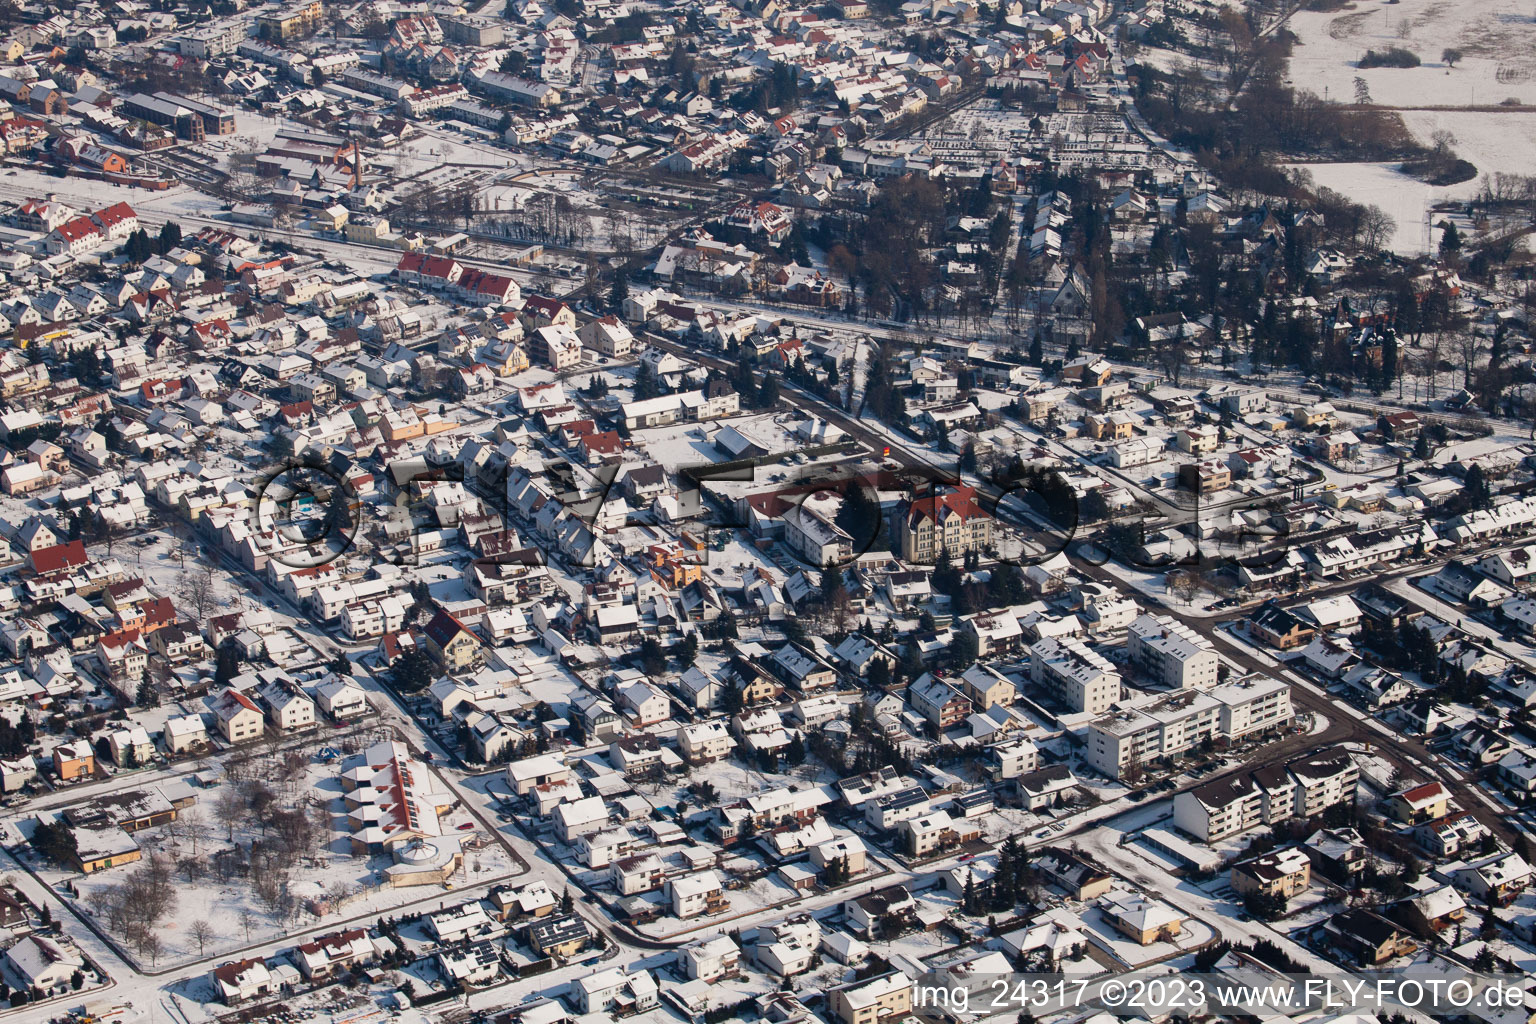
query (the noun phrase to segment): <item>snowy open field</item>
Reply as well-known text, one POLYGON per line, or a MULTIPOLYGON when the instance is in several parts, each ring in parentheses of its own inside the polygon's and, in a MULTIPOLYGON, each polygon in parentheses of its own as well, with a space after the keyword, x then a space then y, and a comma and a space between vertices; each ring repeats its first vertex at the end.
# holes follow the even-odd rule
POLYGON ((1338 192, 1357 202, 1378 207, 1394 220, 1396 227, 1388 243, 1394 252, 1411 255, 1430 252, 1438 235, 1428 230, 1432 220, 1432 208, 1436 203, 1462 195, 1475 186, 1475 182, 1444 188, 1436 188, 1400 172, 1396 163, 1329 163, 1294 165, 1310 174, 1316 185, 1338 192))
POLYGON ((1373 102, 1390 106, 1495 105, 1508 97, 1536 105, 1536 53, 1532 46, 1536 30, 1532 6, 1525 0, 1402 0, 1396 4, 1377 0, 1359 0, 1339 12, 1300 11, 1289 20, 1289 27, 1300 38, 1291 60, 1291 81, 1337 102, 1352 102, 1356 76, 1366 80, 1373 102), (1357 63, 1368 49, 1382 50, 1396 46, 1415 52, 1422 62, 1419 68, 1359 68, 1357 63), (1461 50, 1463 57, 1450 68, 1440 59, 1446 48, 1461 50))
POLYGON ((1430 249, 1431 234, 1425 231, 1428 211, 1435 203, 1470 197, 1484 173, 1530 174, 1536 151, 1536 77, 1536 8, 1523 0, 1359 0, 1338 12, 1301 11, 1291 18, 1288 26, 1299 38, 1290 65, 1291 82, 1336 102, 1353 102, 1358 78, 1366 82, 1371 102, 1399 109, 1406 127, 1427 145, 1438 132, 1449 131, 1455 151, 1478 168, 1478 178, 1451 187, 1433 187, 1397 172, 1395 164, 1308 164, 1316 183, 1382 209, 1398 223, 1391 245, 1399 252, 1422 253, 1430 249), (1359 68, 1359 61, 1368 49, 1380 51, 1397 46, 1415 53, 1423 63, 1417 68, 1359 68), (1520 101, 1528 109, 1490 110, 1509 98, 1520 101), (1441 56, 1447 48, 1461 51, 1462 57, 1449 67, 1441 56), (1476 106, 1483 110, 1412 109, 1476 106))
MULTIPOLYGON (((442 900, 443 888, 435 885, 400 888, 384 886, 380 872, 392 862, 388 856, 354 855, 347 839, 339 773, 350 762, 325 760, 315 755, 331 737, 317 734, 311 745, 255 761, 251 774, 270 786, 278 806, 297 809, 313 816, 317 825, 316 846, 267 892, 244 856, 234 853, 271 840, 271 833, 252 813, 221 811, 225 791, 196 790, 198 801, 171 824, 141 830, 133 836, 143 851, 144 861, 84 876, 48 867, 40 874, 57 892, 66 879, 76 888, 76 908, 105 920, 104 902, 131 875, 149 870, 148 861, 155 856, 174 866, 175 898, 171 912, 155 928, 161 943, 158 966, 184 964, 244 947, 425 901, 434 905, 442 900), (316 916, 309 901, 329 898, 334 905, 329 916, 316 916), (192 923, 207 921, 212 935, 199 944, 192 923)), ((458 886, 483 884, 512 874, 515 865, 499 842, 485 843, 469 815, 457 807, 443 818, 447 833, 466 841, 464 866, 452 881, 458 886)))

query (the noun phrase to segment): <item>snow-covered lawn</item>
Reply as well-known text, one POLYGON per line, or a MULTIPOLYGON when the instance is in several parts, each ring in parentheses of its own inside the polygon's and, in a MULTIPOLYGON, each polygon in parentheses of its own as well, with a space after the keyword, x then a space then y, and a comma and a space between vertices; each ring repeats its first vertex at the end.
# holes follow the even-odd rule
POLYGON ((1399 172, 1397 163, 1311 163, 1295 166, 1308 172, 1316 185, 1338 192, 1357 202, 1378 207, 1394 220, 1396 227, 1388 243, 1395 252, 1414 255, 1431 251, 1439 235, 1430 231, 1431 209, 1434 204, 1453 197, 1452 193, 1466 187, 1437 188, 1399 172))
MULTIPOLYGON (((1353 102, 1358 78, 1366 84, 1371 102, 1394 107, 1497 106, 1509 98, 1536 105, 1536 52, 1530 48, 1536 17, 1524 0, 1406 0, 1390 3, 1362 0, 1339 12, 1298 12, 1287 25, 1300 38, 1291 60, 1291 81, 1334 102, 1353 102), (1368 49, 1380 51, 1397 46, 1415 53, 1423 63, 1417 68, 1360 68, 1357 63, 1368 49), (1445 49, 1459 49, 1463 55, 1451 68, 1441 58, 1445 49)), ((1448 131, 1454 138, 1453 148, 1483 173, 1528 174, 1536 148, 1536 111, 1477 112, 1403 109, 1403 122, 1423 144, 1431 144, 1437 132, 1448 131)), ((1317 183, 1383 209, 1398 222, 1392 245, 1400 252, 1426 252, 1425 212, 1434 202, 1468 198, 1478 187, 1477 179, 1446 188, 1435 188, 1397 173, 1393 164, 1308 165, 1317 183)))
MULTIPOLYGON (((269 781, 279 805, 321 814, 326 820, 318 848, 298 859, 281 888, 289 897, 284 907, 259 897, 256 874, 220 870, 220 862, 235 852, 275 838, 248 811, 229 823, 218 810, 227 788, 197 791, 198 801, 171 824, 135 832, 144 861, 83 876, 45 869, 43 879, 56 888, 67 879, 79 891, 75 904, 81 912, 96 913, 99 892, 110 892, 136 872, 147 871, 150 857, 168 857, 174 868, 175 907, 155 928, 162 945, 157 967, 181 965, 334 923, 428 901, 435 907, 443 892, 436 886, 389 888, 379 872, 391 863, 389 856, 357 856, 350 852, 339 777, 343 761, 327 763, 312 759, 288 782, 269 781), (194 922, 207 922, 212 935, 200 946, 193 934, 194 922), (203 865, 201 871, 189 871, 184 865, 191 860, 203 865)), ((477 849, 466 849, 463 869, 453 880, 457 887, 489 882, 512 871, 513 864, 500 844, 492 842, 477 849)), ((443 817, 445 831, 472 843, 478 830, 459 828, 474 821, 460 808, 443 817)), ((312 749, 322 747, 329 737, 317 735, 312 749)))

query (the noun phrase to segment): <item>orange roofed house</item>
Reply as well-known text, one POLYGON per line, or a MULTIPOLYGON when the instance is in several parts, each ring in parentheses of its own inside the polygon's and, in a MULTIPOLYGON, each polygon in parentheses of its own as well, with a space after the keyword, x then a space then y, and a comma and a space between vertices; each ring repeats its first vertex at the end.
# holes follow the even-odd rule
POLYGON ((254 702, 244 694, 230 688, 211 702, 218 730, 225 740, 231 743, 246 742, 260 737, 264 730, 264 715, 254 702))

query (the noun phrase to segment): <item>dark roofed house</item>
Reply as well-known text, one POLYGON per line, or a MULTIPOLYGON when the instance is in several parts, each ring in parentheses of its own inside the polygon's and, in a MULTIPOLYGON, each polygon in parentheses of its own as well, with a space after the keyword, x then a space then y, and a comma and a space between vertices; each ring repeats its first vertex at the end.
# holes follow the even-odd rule
POLYGON ((1048 882, 1062 889, 1074 898, 1081 901, 1095 898, 1108 891, 1112 887, 1114 879, 1109 873, 1083 856, 1072 851, 1058 848, 1050 848, 1043 851, 1034 864, 1048 882))
POLYGON ((1325 924, 1325 931, 1331 943, 1351 956, 1361 965, 1372 966, 1383 964, 1399 956, 1409 955, 1417 951, 1417 944, 1407 930, 1373 911, 1361 908, 1337 914, 1325 924))
POLYGON ((480 642, 457 618, 441 608, 423 629, 422 634, 428 653, 450 672, 463 670, 472 666, 480 655, 480 642))
POLYGON ((1308 643, 1315 631, 1297 616, 1273 601, 1269 601, 1249 615, 1248 630, 1277 649, 1286 650, 1308 643))

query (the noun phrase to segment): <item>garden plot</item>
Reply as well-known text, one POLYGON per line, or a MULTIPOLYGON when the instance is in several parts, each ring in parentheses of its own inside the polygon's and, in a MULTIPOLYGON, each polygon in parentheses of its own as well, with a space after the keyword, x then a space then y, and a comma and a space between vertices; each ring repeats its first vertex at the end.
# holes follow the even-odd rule
MULTIPOLYGON (((341 774, 345 761, 318 736, 310 747, 229 763, 228 781, 215 790, 195 790, 197 801, 170 822, 133 833, 141 861, 84 875, 48 867, 39 873, 56 892, 74 894, 78 909, 93 916, 147 967, 182 965, 314 929, 333 929, 351 920, 442 898, 437 885, 390 888, 383 871, 394 862, 389 855, 354 854, 343 812, 341 774)), ((510 856, 459 806, 443 817, 444 832, 465 843, 463 868, 450 880, 457 886, 491 883, 514 870, 510 856)))

